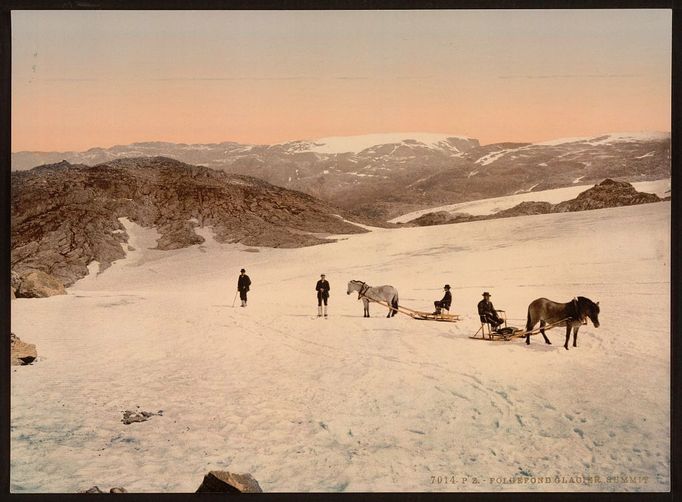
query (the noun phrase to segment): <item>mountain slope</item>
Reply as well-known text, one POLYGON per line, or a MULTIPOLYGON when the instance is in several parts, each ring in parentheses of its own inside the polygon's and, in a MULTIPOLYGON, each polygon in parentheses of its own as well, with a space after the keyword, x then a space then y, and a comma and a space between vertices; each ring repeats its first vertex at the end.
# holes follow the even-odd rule
POLYGON ((338 215, 342 211, 308 195, 280 188, 261 180, 189 165, 166 157, 123 159, 91 167, 64 162, 12 174, 12 270, 19 274, 32 270, 43 270, 69 285, 88 273, 87 264, 97 260, 104 269, 113 261, 126 256, 122 246, 129 239, 119 219, 125 217, 142 226, 156 228, 160 235, 158 249, 175 249, 203 242, 203 238, 195 233, 194 227, 211 227, 218 242, 240 242, 246 245, 277 247, 298 247, 328 242, 321 234, 359 233, 366 230, 346 222, 338 215))

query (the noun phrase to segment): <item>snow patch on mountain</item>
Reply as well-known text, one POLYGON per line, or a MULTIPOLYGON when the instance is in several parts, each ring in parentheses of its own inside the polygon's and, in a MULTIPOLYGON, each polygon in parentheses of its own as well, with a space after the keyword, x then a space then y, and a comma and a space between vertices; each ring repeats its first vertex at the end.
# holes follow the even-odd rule
POLYGON ((383 133, 349 136, 326 137, 306 142, 297 142, 296 147, 301 149, 305 148, 309 151, 320 153, 334 154, 343 153, 357 153, 377 145, 396 144, 404 144, 410 146, 420 146, 408 140, 413 140, 418 144, 420 143, 428 147, 445 148, 460 151, 447 142, 448 138, 455 138, 461 140, 469 140, 470 138, 458 135, 449 134, 416 132, 417 133, 383 133))
POLYGON ((555 146, 572 143, 586 143, 593 146, 622 142, 649 141, 670 139, 670 132, 648 131, 646 132, 629 132, 607 133, 602 135, 587 137, 561 138, 543 142, 534 143, 533 145, 550 146, 555 146))

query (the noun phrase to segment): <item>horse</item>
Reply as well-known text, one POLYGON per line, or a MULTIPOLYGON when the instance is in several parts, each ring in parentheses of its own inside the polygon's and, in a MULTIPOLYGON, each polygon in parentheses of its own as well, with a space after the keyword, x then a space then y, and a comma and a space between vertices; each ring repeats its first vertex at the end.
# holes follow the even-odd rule
POLYGON ((395 315, 399 306, 398 301, 398 293, 397 289, 389 285, 384 285, 377 287, 372 287, 362 281, 355 280, 351 280, 348 284, 347 294, 349 295, 354 291, 358 291, 358 299, 363 299, 364 309, 364 317, 370 317, 369 312, 369 304, 370 300, 380 301, 390 305, 387 317, 391 317, 395 315))
POLYGON ((559 303, 543 298, 536 299, 529 305, 528 310, 526 329, 526 344, 530 344, 530 335, 535 325, 540 321, 540 332, 544 338, 546 344, 551 344, 545 333, 544 326, 548 324, 555 326, 566 326, 566 337, 564 347, 567 351, 571 329, 573 329, 573 347, 577 347, 577 335, 580 325, 586 323, 586 317, 591 320, 595 328, 599 327, 598 315, 600 311, 599 303, 584 297, 579 296, 568 303, 559 303))

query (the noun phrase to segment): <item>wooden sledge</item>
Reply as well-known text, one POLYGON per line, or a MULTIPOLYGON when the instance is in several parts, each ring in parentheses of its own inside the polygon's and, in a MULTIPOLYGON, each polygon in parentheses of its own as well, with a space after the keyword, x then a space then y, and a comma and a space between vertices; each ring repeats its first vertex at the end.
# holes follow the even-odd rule
POLYGON ((506 312, 503 310, 496 310, 503 313, 502 317, 504 326, 492 331, 490 323, 482 323, 479 329, 474 335, 469 337, 470 339, 494 341, 510 341, 516 338, 524 338, 529 335, 534 336, 540 334, 541 329, 548 330, 561 324, 571 318, 566 318, 555 322, 546 324, 542 327, 538 327, 528 332, 521 328, 511 327, 507 327, 506 312), (476 336, 480 333, 481 336, 476 336))
POLYGON ((369 301, 380 304, 388 308, 409 316, 417 320, 431 320, 445 322, 456 322, 461 320, 461 316, 457 314, 444 313, 438 314, 420 311, 401 306, 396 309, 384 301, 373 299, 367 296, 365 296, 369 301))

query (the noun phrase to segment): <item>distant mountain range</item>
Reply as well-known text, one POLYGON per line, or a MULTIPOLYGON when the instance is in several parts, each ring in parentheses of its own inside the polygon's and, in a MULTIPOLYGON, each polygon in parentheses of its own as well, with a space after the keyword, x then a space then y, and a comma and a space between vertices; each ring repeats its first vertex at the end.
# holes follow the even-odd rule
POLYGON ((612 133, 594 137, 571 138, 539 143, 499 143, 481 146, 478 140, 457 135, 422 133, 392 133, 326 138, 313 141, 295 141, 272 145, 246 145, 233 142, 206 144, 185 144, 150 142, 91 149, 84 152, 18 152, 12 154, 12 170, 25 170, 43 164, 65 160, 71 163, 93 165, 127 157, 166 156, 188 163, 259 178, 275 185, 307 193, 356 214, 375 218, 388 219, 410 211, 446 204, 582 184, 596 183, 606 178, 632 182, 652 180, 670 177, 670 133, 612 133))

